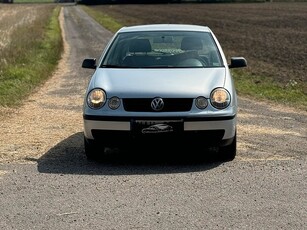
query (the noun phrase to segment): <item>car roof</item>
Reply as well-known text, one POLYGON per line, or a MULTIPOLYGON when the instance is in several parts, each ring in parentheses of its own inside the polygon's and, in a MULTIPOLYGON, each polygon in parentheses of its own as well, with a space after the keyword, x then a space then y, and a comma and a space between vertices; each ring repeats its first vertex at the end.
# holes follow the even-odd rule
POLYGON ((150 31, 187 31, 206 32, 211 32, 210 28, 207 26, 196 25, 186 24, 146 24, 148 25, 143 25, 127 26, 123 27, 118 31, 119 33, 126 32, 131 32, 150 31))

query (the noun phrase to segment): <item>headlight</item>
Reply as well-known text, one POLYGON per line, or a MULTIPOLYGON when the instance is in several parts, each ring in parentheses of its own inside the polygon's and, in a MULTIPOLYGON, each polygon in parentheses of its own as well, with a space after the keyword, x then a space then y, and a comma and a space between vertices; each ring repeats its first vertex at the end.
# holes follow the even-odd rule
POLYGON ((222 88, 216 88, 211 92, 210 99, 212 106, 218 109, 224 109, 229 106, 230 102, 230 95, 228 91, 226 89, 222 88))
POLYGON ((114 110, 117 109, 120 105, 120 99, 117 97, 113 97, 109 99, 109 103, 108 104, 110 108, 114 110))
POLYGON ((98 109, 102 107, 105 103, 106 99, 106 95, 104 91, 101 89, 94 89, 88 94, 87 98, 87 102, 89 107, 93 109, 98 109))
POLYGON ((207 99, 204 97, 201 96, 197 98, 196 99, 195 103, 197 108, 201 109, 205 109, 207 107, 208 103, 207 99))

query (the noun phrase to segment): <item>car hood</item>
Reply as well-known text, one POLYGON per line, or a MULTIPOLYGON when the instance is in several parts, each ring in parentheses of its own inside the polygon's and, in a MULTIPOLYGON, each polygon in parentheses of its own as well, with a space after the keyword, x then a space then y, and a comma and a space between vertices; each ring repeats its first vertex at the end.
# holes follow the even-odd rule
POLYGON ((202 96, 209 97, 212 90, 217 87, 223 87, 225 80, 225 68, 221 67, 222 68, 202 68, 186 69, 182 68, 172 69, 120 69, 100 68, 96 70, 90 88, 101 88, 105 90, 108 97, 117 96, 123 98, 158 97, 156 96, 165 97, 177 97, 194 98, 198 96, 202 96))

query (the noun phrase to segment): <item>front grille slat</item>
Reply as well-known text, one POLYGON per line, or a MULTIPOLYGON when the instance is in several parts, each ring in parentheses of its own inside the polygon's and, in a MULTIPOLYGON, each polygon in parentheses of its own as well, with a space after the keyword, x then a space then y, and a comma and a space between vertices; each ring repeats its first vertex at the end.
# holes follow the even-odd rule
MULTIPOLYGON (((194 98, 163 98, 164 104, 164 105, 163 109, 158 112, 176 112, 190 111, 192 107, 193 99, 194 98)), ((123 104, 125 111, 132 112, 157 112, 151 108, 151 103, 153 99, 154 98, 126 98, 128 99, 123 99, 123 104)))

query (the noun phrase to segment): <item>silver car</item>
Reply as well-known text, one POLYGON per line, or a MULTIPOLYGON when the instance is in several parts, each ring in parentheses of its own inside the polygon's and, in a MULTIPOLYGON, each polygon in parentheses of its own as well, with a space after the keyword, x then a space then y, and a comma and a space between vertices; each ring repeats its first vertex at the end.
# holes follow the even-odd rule
POLYGON ((95 69, 94 70, 85 95, 83 114, 84 124, 84 138, 85 152, 88 160, 103 155, 106 147, 118 147, 136 145, 152 147, 167 145, 199 146, 199 148, 214 146, 218 149, 217 153, 224 159, 232 160, 236 157, 237 97, 230 69, 248 65, 243 57, 233 57, 228 64, 219 42, 211 29, 205 26, 178 24, 153 24, 124 27, 116 32, 104 50, 98 62, 95 58, 87 58, 83 60, 82 67, 95 69))

